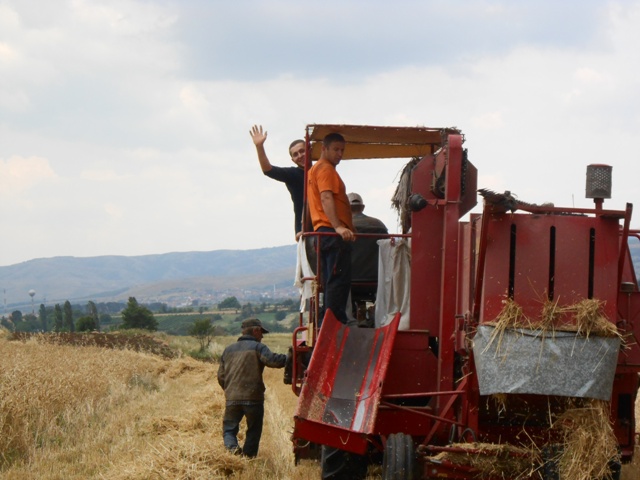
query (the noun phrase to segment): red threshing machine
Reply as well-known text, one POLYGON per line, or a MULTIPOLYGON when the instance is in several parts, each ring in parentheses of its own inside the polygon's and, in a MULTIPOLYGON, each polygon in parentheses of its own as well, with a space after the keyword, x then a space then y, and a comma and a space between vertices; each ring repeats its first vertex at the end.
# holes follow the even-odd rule
MULTIPOLYGON (((347 143, 343 159, 412 158, 402 174, 406 187, 400 202, 402 234, 380 235, 380 270, 375 292, 375 329, 344 326, 328 311, 318 332, 317 312, 321 297, 315 288, 294 334, 293 388, 299 399, 293 435, 296 460, 310 456, 322 445, 322 478, 364 478, 368 462, 381 462, 384 479, 439 478, 464 479, 516 478, 498 466, 498 456, 529 461, 529 471, 517 473, 518 478, 560 479, 559 451, 564 448, 553 422, 572 406, 584 407, 592 398, 604 402, 616 449, 607 463, 606 477, 619 478, 620 464, 631 460, 635 444, 635 404, 640 366, 640 294, 628 244, 639 233, 630 229, 631 204, 621 211, 603 209, 603 199, 610 198, 611 167, 591 164, 587 172, 587 197, 594 199, 594 209, 527 204, 509 194, 477 189, 477 170, 468 159, 461 132, 453 128, 408 128, 313 124, 306 127, 307 169, 319 157, 321 140, 330 132, 342 133, 347 143), (590 303, 615 335, 585 332, 579 306, 590 303), (471 214, 479 192, 484 196, 483 214, 471 214), (489 459, 490 469, 468 459, 489 459), (514 446, 505 452, 489 446, 514 446)), ((303 279, 318 286, 317 279, 312 273, 303 279)), ((307 225, 304 236, 308 239, 315 237, 307 225)))

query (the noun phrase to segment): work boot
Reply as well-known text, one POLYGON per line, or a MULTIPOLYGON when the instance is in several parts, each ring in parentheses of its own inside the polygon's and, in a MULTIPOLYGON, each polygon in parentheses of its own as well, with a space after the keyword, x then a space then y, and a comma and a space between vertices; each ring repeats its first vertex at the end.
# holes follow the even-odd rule
POLYGON ((228 451, 234 455, 241 456, 243 453, 241 447, 237 446, 233 447, 227 448, 228 451))

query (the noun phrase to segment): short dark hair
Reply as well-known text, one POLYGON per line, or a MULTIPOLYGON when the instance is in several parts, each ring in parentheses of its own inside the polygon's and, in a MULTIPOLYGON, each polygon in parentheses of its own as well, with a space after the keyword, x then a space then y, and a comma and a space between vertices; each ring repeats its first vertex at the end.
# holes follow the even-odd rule
POLYGON ((323 147, 328 148, 332 143, 336 142, 340 142, 345 143, 345 139, 344 138, 341 134, 334 132, 335 133, 330 133, 325 136, 323 140, 323 147))
POLYGON ((290 151, 295 145, 296 145, 300 143, 304 143, 304 140, 300 139, 297 139, 290 143, 288 150, 290 151))

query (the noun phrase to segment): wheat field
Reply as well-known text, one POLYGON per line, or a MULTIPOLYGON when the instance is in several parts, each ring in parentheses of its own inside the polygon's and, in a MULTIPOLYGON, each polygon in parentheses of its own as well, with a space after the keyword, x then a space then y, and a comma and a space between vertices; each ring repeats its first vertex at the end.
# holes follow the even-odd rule
MULTIPOLYGON (((223 479, 241 480, 272 479, 315 479, 321 477, 317 462, 306 461, 294 467, 290 436, 297 398, 282 380, 282 370, 265 369, 266 394, 264 431, 258 458, 251 460, 231 455, 224 450, 221 435, 224 396, 215 379, 217 365, 197 361, 185 356, 175 359, 167 359, 144 353, 88 347, 44 344, 32 339, 26 342, 8 341, 6 333, 0 332, 0 478, 8 480, 71 480, 78 479, 131 480, 182 479, 186 480, 223 479)), ((287 336, 267 335, 264 341, 277 351, 282 351, 287 336)), ((640 479, 640 464, 637 459, 634 466, 625 466, 624 480, 640 479)), ((233 339, 223 339, 213 350, 218 352, 233 339)), ((371 469, 370 479, 380 478, 375 469, 371 469)))
POLYGON ((277 479, 316 478, 317 465, 294 469, 289 435, 296 398, 290 388, 282 383, 282 370, 266 369, 265 380, 268 386, 264 432, 259 457, 253 461, 231 455, 224 450, 221 435, 221 422, 224 409, 224 395, 214 378, 218 366, 185 357, 169 360, 143 353, 86 347, 43 344, 33 340, 26 342, 7 341, 5 334, 0 343, 0 476, 4 479, 141 479, 277 479))

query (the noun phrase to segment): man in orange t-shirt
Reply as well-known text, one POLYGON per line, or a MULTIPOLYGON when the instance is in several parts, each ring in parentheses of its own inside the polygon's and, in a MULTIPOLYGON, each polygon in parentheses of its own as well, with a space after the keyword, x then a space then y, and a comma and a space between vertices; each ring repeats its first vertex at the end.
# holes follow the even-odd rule
POLYGON ((324 301, 319 320, 320 326, 326 309, 330 309, 339 321, 346 324, 348 319, 346 312, 346 308, 351 285, 351 244, 355 239, 350 205, 345 186, 336 169, 342 158, 345 147, 345 141, 341 134, 331 133, 324 137, 320 159, 313 165, 308 174, 308 205, 314 231, 333 235, 319 235, 321 260, 321 279, 324 295, 324 301))

